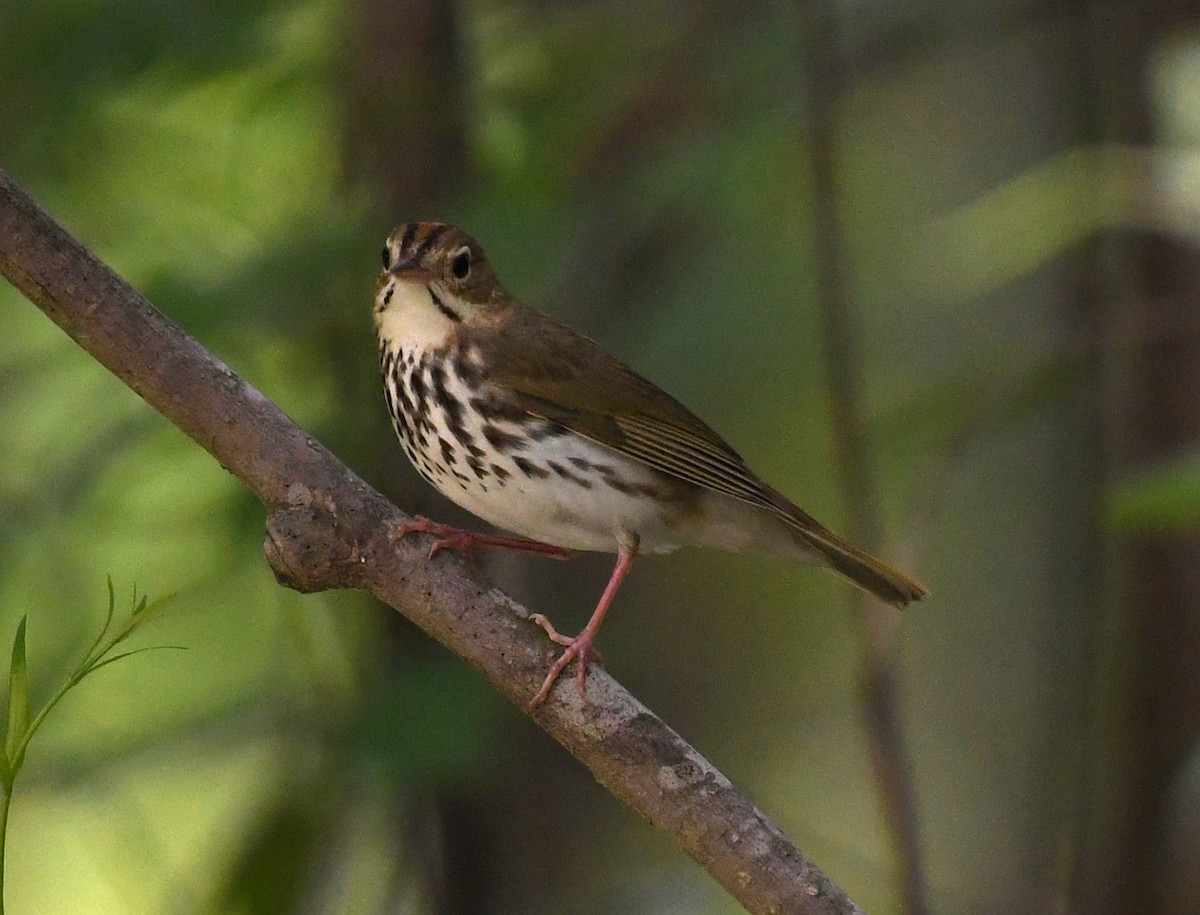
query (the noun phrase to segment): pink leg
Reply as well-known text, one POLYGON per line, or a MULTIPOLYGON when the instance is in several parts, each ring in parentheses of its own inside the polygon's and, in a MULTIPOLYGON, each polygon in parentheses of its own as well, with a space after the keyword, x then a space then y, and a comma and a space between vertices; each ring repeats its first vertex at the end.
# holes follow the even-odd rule
POLYGON ((578 658, 576 682, 581 698, 586 698, 586 675, 589 661, 599 657, 592 647, 597 633, 610 605, 631 567, 637 552, 636 538, 631 545, 620 545, 616 564, 605 589, 591 617, 582 632, 573 639, 562 637, 545 621, 536 620, 558 644, 566 644, 566 649, 551 667, 540 688, 528 705, 531 710, 544 702, 555 682, 571 660, 578 658))
POLYGON ((412 520, 401 524, 392 536, 393 543, 413 533, 430 533, 435 539, 429 551, 430 559, 444 549, 450 549, 465 557, 472 557, 475 546, 500 547, 545 555, 554 558, 564 559, 573 557, 577 551, 522 538, 511 538, 471 532, 435 522, 423 516, 417 516, 412 520))

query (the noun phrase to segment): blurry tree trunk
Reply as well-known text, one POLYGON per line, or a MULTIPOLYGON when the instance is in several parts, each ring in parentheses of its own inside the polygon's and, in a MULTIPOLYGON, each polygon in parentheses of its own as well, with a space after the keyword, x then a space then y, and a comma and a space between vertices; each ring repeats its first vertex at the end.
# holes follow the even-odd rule
POLYGON ((348 83, 346 89, 346 156, 349 173, 377 191, 382 210, 395 214, 397 222, 437 216, 425 211, 446 198, 446 191, 462 178, 467 158, 466 108, 463 89, 470 84, 463 69, 464 56, 456 4, 446 0, 362 0, 356 27, 348 42, 348 83))
MULTIPOLYGON (((362 189, 381 220, 376 251, 387 233, 398 224, 415 219, 439 219, 438 206, 463 179, 467 164, 468 136, 464 95, 472 80, 464 71, 467 56, 463 49, 458 5, 448 0, 360 0, 351 12, 342 68, 343 168, 348 180, 362 189)), ((366 432, 379 426, 364 419, 354 459, 372 480, 389 480, 386 495, 417 512, 437 513, 441 504, 409 465, 391 439, 377 440, 366 432)), ((369 334, 368 301, 359 310, 339 309, 324 329, 320 342, 334 355, 329 364, 344 366, 338 377, 342 403, 376 405, 382 403, 377 371, 364 372, 344 359, 344 353, 360 351, 364 333, 369 334)))
MULTIPOLYGON (((1108 903, 1089 910, 1122 912, 1195 912, 1194 898, 1185 909, 1171 903, 1169 885, 1179 877, 1164 868, 1173 794, 1200 737, 1200 535, 1168 533, 1138 535, 1128 543, 1126 596, 1129 616, 1128 699, 1116 749, 1123 754, 1116 789, 1119 800, 1119 835, 1108 862, 1094 862, 1090 869, 1116 885, 1101 889, 1108 903)), ((1149 466, 1177 455, 1200 438, 1200 343, 1197 322, 1180 319, 1195 311, 1200 281, 1200 258, 1194 248, 1167 237, 1121 231, 1111 240, 1120 288, 1100 292, 1118 296, 1106 315, 1121 325, 1100 330, 1110 339, 1125 337, 1125 362, 1115 394, 1124 400, 1116 408, 1125 416, 1113 445, 1116 473, 1149 466)), ((1089 7, 1094 86, 1103 110, 1102 139, 1140 148, 1156 143, 1151 93, 1155 64, 1173 34, 1193 18, 1195 5, 1177 0, 1160 0, 1137 4, 1096 3, 1089 7)), ((1087 907, 1101 902, 1083 889, 1076 901, 1087 907)))
MULTIPOLYGON (((1170 901, 1163 895, 1186 875, 1167 871, 1172 865, 1197 867, 1200 849, 1192 848, 1191 862, 1175 859, 1167 850, 1176 789, 1181 786, 1200 740, 1200 535, 1166 533, 1137 537, 1131 544, 1131 603, 1134 616, 1134 681, 1130 692, 1126 846, 1122 911, 1196 912, 1197 899, 1170 901)), ((1140 464, 1150 464, 1173 457, 1200 439, 1200 340, 1195 327, 1179 329, 1177 318, 1186 309, 1193 308, 1200 285, 1200 261, 1195 250, 1165 239, 1146 239, 1139 253, 1147 293, 1135 306, 1140 327, 1173 328, 1147 342, 1135 378, 1132 444, 1140 464)))
MULTIPOLYGON (((351 180, 367 188, 372 203, 385 216, 387 229, 412 219, 440 219, 439 206, 465 178, 468 144, 464 90, 472 82, 465 71, 458 5, 447 0, 361 0, 347 47, 344 142, 346 171, 351 180)), ((494 910, 493 872, 484 865, 496 856, 490 844, 498 833, 486 823, 488 809, 472 796, 433 791, 429 797, 415 799, 408 819, 410 845, 420 849, 429 894, 439 915, 483 915, 494 910)), ((370 477, 393 482, 386 493, 399 503, 438 513, 431 491, 407 465, 390 435, 367 446, 359 466, 380 469, 370 477)), ((433 647, 400 617, 391 617, 388 651, 395 664, 403 664, 415 653, 425 653, 433 647)), ((363 393, 379 401, 377 375, 372 374, 373 390, 363 393)), ((328 344, 343 352, 354 349, 331 337, 328 344)), ((366 321, 366 302, 360 313, 366 321)), ((353 387, 353 372, 346 380, 353 387)))
MULTIPOLYGON (((839 6, 831 0, 810 0, 801 6, 806 38, 803 93, 807 104, 807 164, 814 176, 813 205, 817 261, 815 271, 825 368, 825 384, 848 538, 872 552, 880 552, 883 523, 876 482, 875 449, 865 417, 864 372, 842 209, 843 162, 842 137, 844 104, 852 89, 854 74, 843 47, 839 6)), ((894 609, 878 600, 855 594, 862 665, 859 688, 866 743, 896 870, 897 894, 907 915, 924 915, 929 912, 915 793, 899 704, 892 635, 896 624, 894 609)))

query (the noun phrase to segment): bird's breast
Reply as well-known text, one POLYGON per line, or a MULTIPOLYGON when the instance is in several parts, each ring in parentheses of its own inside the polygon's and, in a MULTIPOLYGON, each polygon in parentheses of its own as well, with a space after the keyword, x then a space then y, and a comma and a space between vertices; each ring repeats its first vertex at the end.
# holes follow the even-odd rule
POLYGON ((456 503, 494 525, 543 542, 578 550, 615 551, 619 540, 635 533, 645 551, 658 552, 674 549, 682 542, 676 532, 677 484, 645 466, 558 424, 520 410, 506 390, 490 381, 477 353, 466 347, 395 348, 380 347, 386 397, 394 427, 407 456, 423 478, 456 503))

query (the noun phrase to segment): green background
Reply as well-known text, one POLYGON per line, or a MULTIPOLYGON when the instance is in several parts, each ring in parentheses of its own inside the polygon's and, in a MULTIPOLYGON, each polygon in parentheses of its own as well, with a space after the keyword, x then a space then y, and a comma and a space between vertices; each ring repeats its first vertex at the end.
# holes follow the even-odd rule
MULTIPOLYGON (((1144 239, 1166 239, 1174 264, 1194 262, 1200 49, 1190 24, 1155 6, 847 5, 836 27, 847 84, 812 86, 808 6, 649 2, 290 3, 9 1, 0 7, 0 164, 101 258, 405 510, 466 522, 405 465, 383 408, 369 310, 381 242, 394 226, 420 217, 461 223, 482 242, 509 290, 599 340, 707 419, 768 480, 836 530, 845 530, 821 342, 808 136, 815 104, 830 104, 837 131, 845 257, 885 534, 880 552, 930 584, 934 596, 903 613, 889 633, 934 912, 1121 911, 1140 885, 1115 863, 1141 859, 1160 911, 1195 911, 1197 840, 1182 824, 1199 800, 1186 727, 1168 767, 1138 774, 1146 736, 1130 723, 1150 709, 1177 727, 1174 709, 1145 702, 1143 620, 1138 544, 1195 544, 1200 473, 1190 426, 1152 449, 1136 436, 1149 340, 1195 333, 1195 300, 1180 299, 1165 330, 1142 322, 1153 274, 1130 268, 1144 239)), ((213 460, 100 367, 9 286, 1 286, 0 311, 0 643, 26 613, 34 696, 48 693, 98 628, 109 574, 121 594, 177 595, 137 644, 186 644, 111 666, 68 698, 33 748, 13 805, 6 894, 10 912, 733 913, 737 906, 693 862, 612 799, 516 709, 392 611, 352 592, 303 596, 278 588, 261 555, 262 507, 213 460)), ((865 742, 854 595, 835 577, 759 558, 687 551, 638 563, 600 637, 609 670, 710 758, 870 913, 901 912, 896 872, 865 742)), ((499 555, 484 560, 486 575, 568 632, 583 624, 611 568, 607 556, 563 564, 499 555)))

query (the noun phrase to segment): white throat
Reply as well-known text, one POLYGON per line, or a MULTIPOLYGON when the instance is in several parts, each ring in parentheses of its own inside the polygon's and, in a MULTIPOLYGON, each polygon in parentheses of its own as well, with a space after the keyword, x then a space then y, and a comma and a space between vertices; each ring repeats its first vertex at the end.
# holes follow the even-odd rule
POLYGON ((455 323, 438 310, 426 284, 390 277, 379 293, 379 300, 388 302, 376 316, 377 334, 394 351, 402 350, 418 352, 445 346, 454 333, 455 323))

